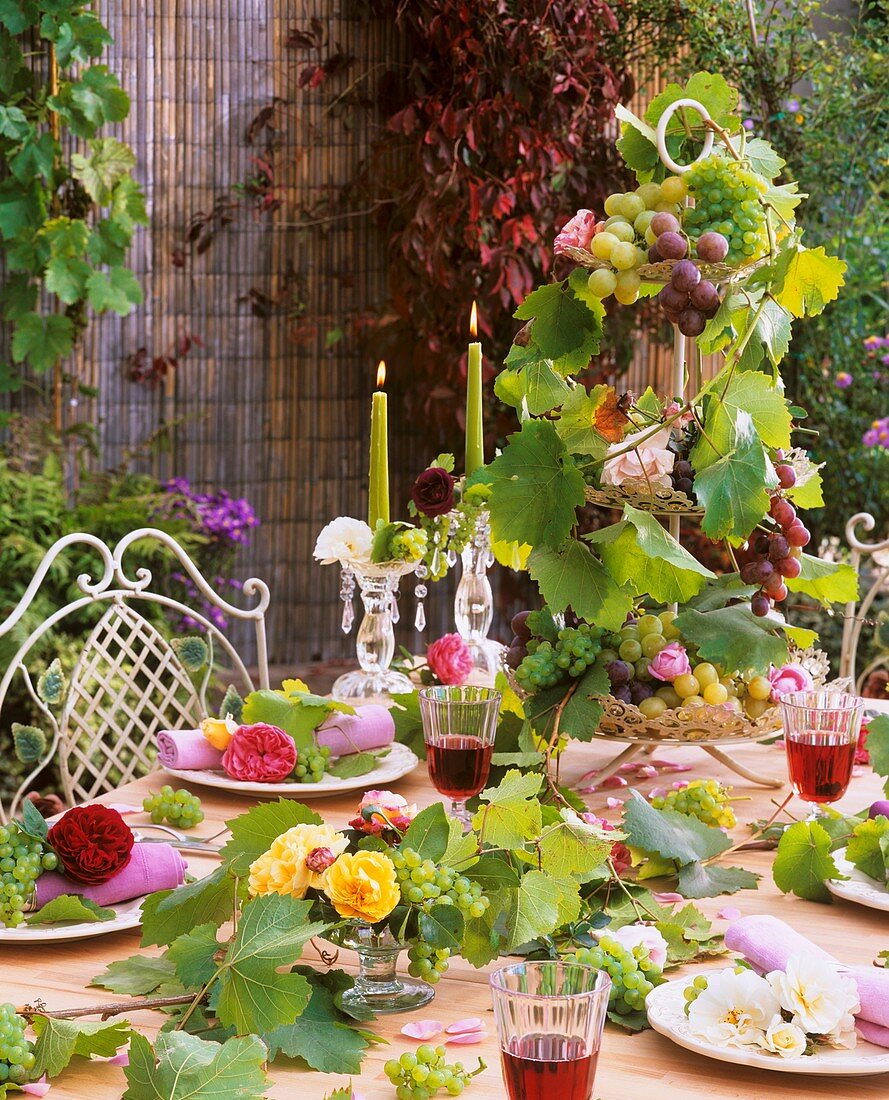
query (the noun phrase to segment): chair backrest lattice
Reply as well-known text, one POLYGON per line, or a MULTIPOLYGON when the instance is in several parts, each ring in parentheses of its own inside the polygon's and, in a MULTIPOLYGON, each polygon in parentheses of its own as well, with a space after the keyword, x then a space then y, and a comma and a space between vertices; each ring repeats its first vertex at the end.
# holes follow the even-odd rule
POLYGON ((47 732, 47 745, 16 790, 7 808, 0 798, 0 823, 15 815, 24 793, 51 759, 56 756, 64 795, 69 802, 89 800, 155 768, 155 735, 162 728, 192 728, 209 712, 207 692, 212 683, 214 655, 220 657, 240 692, 269 687, 265 617, 269 602, 268 586, 254 577, 245 581, 242 590, 254 607, 236 608, 214 590, 173 537, 158 529, 144 527, 125 536, 112 548, 91 534, 79 533, 62 537, 47 552, 19 603, 0 625, 0 638, 21 623, 57 558, 72 544, 86 544, 97 553, 103 570, 98 580, 81 573, 75 584, 83 595, 58 609, 31 630, 0 677, 0 723, 4 724, 3 708, 13 677, 20 676, 47 732), (204 602, 230 618, 250 621, 254 625, 258 664, 256 683, 226 633, 203 612, 152 588, 151 570, 139 566, 130 577, 125 568, 127 553, 138 542, 144 548, 146 539, 158 542, 177 559, 204 602), (93 606, 102 611, 71 669, 64 668, 64 686, 50 704, 33 681, 27 666, 28 657, 66 618, 93 606), (188 617, 205 639, 208 658, 205 667, 192 672, 159 627, 157 611, 177 618, 188 617))
POLYGON ((868 581, 865 591, 861 593, 857 602, 851 602, 846 605, 841 649, 840 676, 849 676, 856 690, 861 691, 871 673, 880 668, 889 668, 889 652, 880 653, 859 671, 858 666, 858 651, 865 626, 873 626, 872 613, 878 598, 889 591, 889 536, 879 542, 865 542, 855 533, 858 527, 868 534, 875 529, 876 521, 870 513, 857 513, 847 522, 845 530, 846 538, 851 550, 851 564, 861 578, 866 577, 868 581))

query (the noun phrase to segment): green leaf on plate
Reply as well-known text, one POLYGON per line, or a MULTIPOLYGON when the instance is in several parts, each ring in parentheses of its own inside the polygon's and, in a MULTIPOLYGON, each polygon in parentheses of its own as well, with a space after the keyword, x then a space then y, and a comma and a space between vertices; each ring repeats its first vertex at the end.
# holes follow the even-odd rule
POLYGON ((152 957, 141 955, 136 955, 128 958, 111 962, 106 970, 92 979, 88 985, 106 989, 115 993, 133 996, 145 996, 154 992, 162 985, 175 981, 176 977, 174 965, 170 960, 164 957, 152 957))
POLYGON ((507 369, 498 374, 494 387, 496 396, 506 404, 518 409, 525 407, 532 416, 539 416, 562 404, 570 391, 566 382, 553 368, 552 364, 532 341, 526 348, 513 347, 506 361, 507 369), (517 351, 521 353, 521 358, 513 355, 517 351), (521 364, 513 367, 512 360, 521 364))
POLYGON ((133 1034, 129 1056, 129 1065, 124 1069, 129 1088, 121 1100, 261 1100, 268 1095, 269 1082, 263 1069, 268 1056, 266 1045, 255 1035, 227 1040, 224 1044, 202 1040, 195 1036, 179 1031, 159 1033, 154 1049, 147 1038, 138 1033, 133 1034))
POLYGON ((250 693, 246 698, 243 711, 243 724, 267 723, 281 729, 293 738, 298 750, 307 749, 314 744, 313 732, 330 713, 331 708, 327 706, 305 705, 299 698, 289 698, 277 691, 263 689, 250 693))
POLYGON ((887 871, 886 846, 889 841, 889 819, 881 815, 875 818, 863 821, 855 827, 846 847, 845 857, 867 876, 885 884, 887 871))
POLYGON ((359 752, 343 756, 327 767, 326 771, 337 778, 346 779, 357 777, 366 774, 374 769, 379 764, 379 754, 372 752, 359 752))
POLYGON ((35 1063, 33 1069, 33 1079, 46 1075, 53 1078, 63 1071, 75 1055, 88 1058, 94 1055, 101 1057, 113 1057, 121 1047, 127 1043, 133 1033, 127 1021, 94 1022, 56 1019, 37 1014, 32 1019, 32 1026, 38 1037, 34 1047, 35 1063))
POLYGON ((765 675, 770 665, 781 666, 788 661, 788 649, 786 640, 778 635, 779 624, 768 617, 758 618, 745 606, 737 605, 703 612, 688 608, 676 618, 676 625, 683 637, 697 646, 700 659, 721 665, 732 672, 752 670, 765 675))
POLYGON ((818 600, 824 607, 828 607, 833 603, 844 603, 857 601, 858 595, 858 574, 850 564, 827 561, 804 553, 801 559, 801 571, 799 577, 785 580, 788 590, 802 593, 818 600))
POLYGON ((561 611, 570 605, 579 616, 611 630, 619 630, 632 606, 632 596, 621 589, 611 574, 582 541, 570 537, 557 548, 537 547, 531 553, 528 564, 529 573, 537 582, 544 599, 553 611, 561 611))
POLYGON ((117 915, 113 909, 100 907, 93 901, 80 895, 64 894, 56 897, 37 911, 26 916, 26 922, 30 925, 46 925, 64 923, 97 923, 112 920, 117 915))
POLYGON ((242 878, 247 876, 250 866, 258 857, 266 852, 277 837, 298 824, 322 824, 323 820, 318 814, 307 807, 291 799, 280 798, 277 802, 262 803, 226 822, 232 837, 221 850, 221 857, 230 868, 233 875, 242 878))
POLYGON ((670 810, 659 810, 652 807, 636 790, 631 790, 630 797, 625 804, 623 826, 628 844, 648 852, 654 852, 669 860, 675 860, 681 865, 693 863, 718 855, 731 846, 731 841, 721 829, 708 827, 696 818, 670 810))
POLYGON ((832 841, 828 832, 817 821, 799 821, 789 826, 784 832, 779 842, 772 870, 775 883, 783 893, 792 893, 806 900, 829 901, 830 894, 825 885, 827 879, 845 879, 839 871, 831 854, 832 841))

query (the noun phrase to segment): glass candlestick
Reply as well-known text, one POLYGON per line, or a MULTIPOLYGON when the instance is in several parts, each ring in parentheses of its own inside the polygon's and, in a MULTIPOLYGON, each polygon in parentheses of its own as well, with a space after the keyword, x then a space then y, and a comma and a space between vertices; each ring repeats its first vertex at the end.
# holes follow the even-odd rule
MULTIPOLYGON (((398 586, 401 578, 415 570, 416 563, 394 562, 381 564, 363 565, 349 564, 349 571, 358 585, 365 611, 358 633, 356 648, 360 669, 341 675, 333 685, 332 696, 338 700, 352 702, 386 701, 391 695, 412 692, 413 686, 407 676, 389 668, 395 652, 394 622, 398 586)), ((351 591, 347 602, 351 605, 351 591)))
POLYGON ((471 540, 461 553, 462 575, 457 588, 455 600, 455 622, 458 632, 467 644, 473 657, 474 670, 471 681, 492 685, 500 667, 505 646, 487 637, 493 618, 493 595, 487 572, 495 560, 491 548, 489 516, 484 510, 479 515, 471 540))

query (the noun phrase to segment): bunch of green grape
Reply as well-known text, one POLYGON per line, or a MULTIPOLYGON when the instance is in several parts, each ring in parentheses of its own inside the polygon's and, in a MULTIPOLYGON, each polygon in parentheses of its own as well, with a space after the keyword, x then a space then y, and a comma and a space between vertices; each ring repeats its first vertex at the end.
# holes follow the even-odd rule
POLYGON ((688 1016, 691 1005, 708 987, 708 978, 704 975, 698 975, 693 982, 686 987, 683 992, 683 996, 685 1001, 684 1008, 685 1015, 688 1016))
POLYGON ((421 528, 409 527, 398 530, 392 537, 390 545, 392 559, 397 561, 414 562, 418 561, 424 556, 427 546, 427 533, 421 528))
POLYGON ((308 748, 299 750, 298 760, 293 772, 296 781, 302 783, 318 783, 322 779, 330 757, 330 748, 326 746, 318 746, 314 745, 308 748))
POLYGON ((400 1100, 427 1100, 443 1091, 449 1096, 460 1096, 473 1077, 487 1068, 481 1058, 477 1069, 470 1072, 459 1061, 450 1066, 445 1062, 446 1050, 444 1046, 434 1047, 430 1044, 422 1044, 413 1052, 405 1052, 397 1059, 389 1059, 384 1066, 384 1072, 396 1089, 396 1097, 400 1100))
POLYGON ((594 948, 579 948, 575 953, 576 961, 607 972, 611 978, 612 985, 609 997, 609 1010, 621 1015, 643 1010, 647 996, 655 986, 663 983, 662 968, 652 960, 648 948, 641 944, 629 949, 605 934, 594 948))
POLYGON ((763 181, 740 163, 720 154, 712 154, 694 164, 685 174, 690 194, 695 200, 695 205, 682 213, 682 228, 695 239, 707 232, 717 232, 727 239, 729 247, 725 262, 734 266, 757 259, 768 250, 766 218, 760 198, 767 188, 763 181))
MULTIPOLYGON (((581 676, 597 659, 601 651, 602 629, 581 622, 577 627, 565 627, 559 630, 555 643, 547 640, 540 641, 532 637, 527 643, 527 654, 515 670, 516 681, 523 690, 532 693, 555 685, 564 679, 566 673, 573 678, 581 676)), ((532 620, 529 615, 528 625, 533 631, 532 620)))
POLYGON ((17 1013, 14 1005, 10 1003, 0 1004, 0 1089, 7 1083, 19 1085, 29 1081, 35 1061, 32 1045, 25 1037, 26 1021, 17 1013))
POLYGON ((54 870, 58 865, 58 857, 46 844, 24 832, 17 822, 13 821, 0 828, 0 923, 12 928, 20 925, 24 919, 24 911, 33 892, 37 880, 45 870, 54 870))
POLYGON ((408 953, 409 962, 408 971, 411 976, 422 979, 432 984, 436 984, 449 967, 450 950, 446 948, 434 948, 422 940, 414 940, 410 947, 408 953))
POLYGON ((408 846, 391 851, 390 856, 395 866, 403 901, 427 910, 434 904, 453 904, 468 917, 479 918, 485 913, 490 903, 481 886, 447 867, 440 867, 431 860, 422 858, 418 852, 408 846))
POLYGON ((730 803, 731 787, 725 787, 716 780, 695 779, 683 786, 651 799, 651 803, 654 808, 672 810, 695 817, 706 825, 729 829, 736 825, 736 818, 730 803))
POLYGON ((203 821, 204 817, 199 797, 183 788, 174 792, 170 785, 165 785, 157 792, 143 798, 143 809, 150 814, 152 823, 159 824, 165 821, 176 827, 189 828, 203 821))

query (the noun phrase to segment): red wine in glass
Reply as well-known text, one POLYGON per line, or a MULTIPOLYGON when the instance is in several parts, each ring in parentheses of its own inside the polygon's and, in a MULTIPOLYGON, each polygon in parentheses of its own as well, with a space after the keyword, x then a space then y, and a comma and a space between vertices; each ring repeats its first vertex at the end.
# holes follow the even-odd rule
POLYGON ((851 777, 856 745, 855 741, 842 734, 822 731, 802 731, 786 736, 785 740, 791 784, 801 798, 812 803, 831 803, 841 798, 847 790, 851 777))
POLYGON ((427 759, 430 777, 436 790, 456 802, 462 802, 477 794, 483 789, 488 778, 493 745, 476 736, 451 734, 438 737, 433 741, 427 743, 427 759))
POLYGON ((510 1049, 501 1051, 504 1078, 509 1100, 591 1100, 599 1050, 589 1054, 585 1053, 585 1045, 581 1040, 557 1035, 531 1035, 511 1040, 510 1049))

